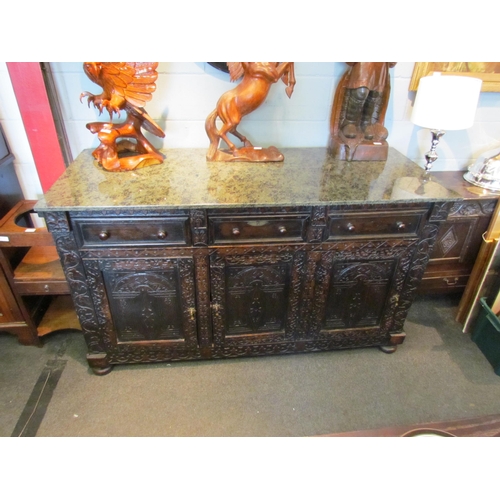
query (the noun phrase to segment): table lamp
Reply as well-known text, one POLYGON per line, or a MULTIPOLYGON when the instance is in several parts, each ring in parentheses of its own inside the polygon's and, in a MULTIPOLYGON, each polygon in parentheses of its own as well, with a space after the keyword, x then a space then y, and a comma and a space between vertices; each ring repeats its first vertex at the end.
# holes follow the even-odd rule
POLYGON ((473 124, 482 83, 481 79, 463 76, 444 75, 440 73, 435 73, 420 79, 411 118, 412 123, 425 128, 431 129, 432 139, 431 149, 425 155, 426 160, 425 171, 429 172, 433 163, 437 158, 436 149, 440 139, 444 134, 446 130, 461 130, 470 128, 473 124))

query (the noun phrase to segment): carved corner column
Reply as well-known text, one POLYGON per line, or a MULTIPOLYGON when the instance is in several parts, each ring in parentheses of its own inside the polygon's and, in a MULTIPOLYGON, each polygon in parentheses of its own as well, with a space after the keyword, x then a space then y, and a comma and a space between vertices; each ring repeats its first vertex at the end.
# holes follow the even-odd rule
POLYGON ((102 342, 103 337, 99 332, 100 328, 97 315, 91 295, 84 266, 73 233, 70 228, 67 212, 46 212, 44 216, 47 226, 53 237, 65 275, 70 287, 70 291, 78 318, 87 344, 88 350, 87 358, 89 365, 95 373, 101 375, 109 372, 112 368, 108 361, 105 347, 102 342))
MULTIPOLYGON (((448 214, 453 204, 452 202, 435 202, 432 207, 428 218, 421 232, 421 237, 419 241, 406 279, 406 283, 403 292, 399 298, 394 317, 393 327, 401 332, 409 309, 417 293, 417 289, 425 272, 433 248, 438 234, 439 228, 441 223, 447 220, 448 214)), ((391 336, 391 343, 396 344, 401 343, 397 333, 391 336)))

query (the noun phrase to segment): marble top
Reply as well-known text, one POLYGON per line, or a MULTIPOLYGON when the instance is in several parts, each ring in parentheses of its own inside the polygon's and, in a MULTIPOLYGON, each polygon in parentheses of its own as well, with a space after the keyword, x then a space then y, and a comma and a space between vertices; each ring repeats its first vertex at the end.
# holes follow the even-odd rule
POLYGON ((280 148, 286 159, 277 163, 221 162, 206 162, 206 149, 168 149, 161 152, 166 156, 163 163, 128 172, 109 172, 100 167, 93 158, 91 149, 84 150, 37 204, 34 209, 41 212, 68 210, 99 210, 119 207, 132 208, 211 208, 269 206, 311 206, 315 205, 381 203, 408 201, 428 201, 459 200, 461 196, 432 177, 425 182, 423 169, 391 147, 387 161, 359 161, 351 162, 332 159, 325 148, 280 148))

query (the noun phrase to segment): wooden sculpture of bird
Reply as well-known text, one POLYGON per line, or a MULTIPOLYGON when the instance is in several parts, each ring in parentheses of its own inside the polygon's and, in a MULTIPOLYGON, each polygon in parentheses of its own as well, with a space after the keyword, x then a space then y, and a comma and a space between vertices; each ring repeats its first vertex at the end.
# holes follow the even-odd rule
MULTIPOLYGON (((158 137, 165 137, 163 130, 154 122, 144 108, 145 104, 151 100, 156 87, 155 83, 158 77, 157 68, 158 62, 85 62, 83 66, 85 73, 91 81, 102 87, 103 91, 98 96, 86 91, 80 94, 80 101, 86 96, 89 107, 91 103, 98 109, 100 114, 106 109, 112 119, 114 113, 119 116, 123 110, 128 114, 125 123, 117 124, 94 122, 86 125, 92 133, 97 133, 101 144, 93 153, 94 157, 108 170, 129 170, 156 163, 161 163, 163 156, 148 142, 139 129, 143 126, 147 131, 158 137), (116 140, 123 137, 135 139, 137 143, 133 143, 133 151, 139 153, 137 165, 129 154, 128 159, 120 158, 118 153, 124 149, 116 144, 116 140)), ((126 142, 130 152, 130 141, 126 142)))

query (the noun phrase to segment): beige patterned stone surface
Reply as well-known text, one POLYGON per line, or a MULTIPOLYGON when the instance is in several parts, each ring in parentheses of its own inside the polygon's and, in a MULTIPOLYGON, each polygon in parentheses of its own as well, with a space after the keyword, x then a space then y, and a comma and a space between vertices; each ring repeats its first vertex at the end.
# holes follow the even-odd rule
POLYGON ((331 159, 325 148, 283 148, 284 162, 269 163, 223 162, 206 162, 206 149, 164 149, 165 161, 161 164, 129 172, 107 172, 92 159, 92 150, 84 150, 36 206, 35 210, 46 211, 78 209, 101 209, 117 207, 182 208, 209 208, 257 206, 289 206, 335 204, 378 203, 391 201, 460 199, 459 195, 436 182, 432 177, 423 183, 424 170, 397 151, 391 148, 387 162, 350 162, 331 159))

